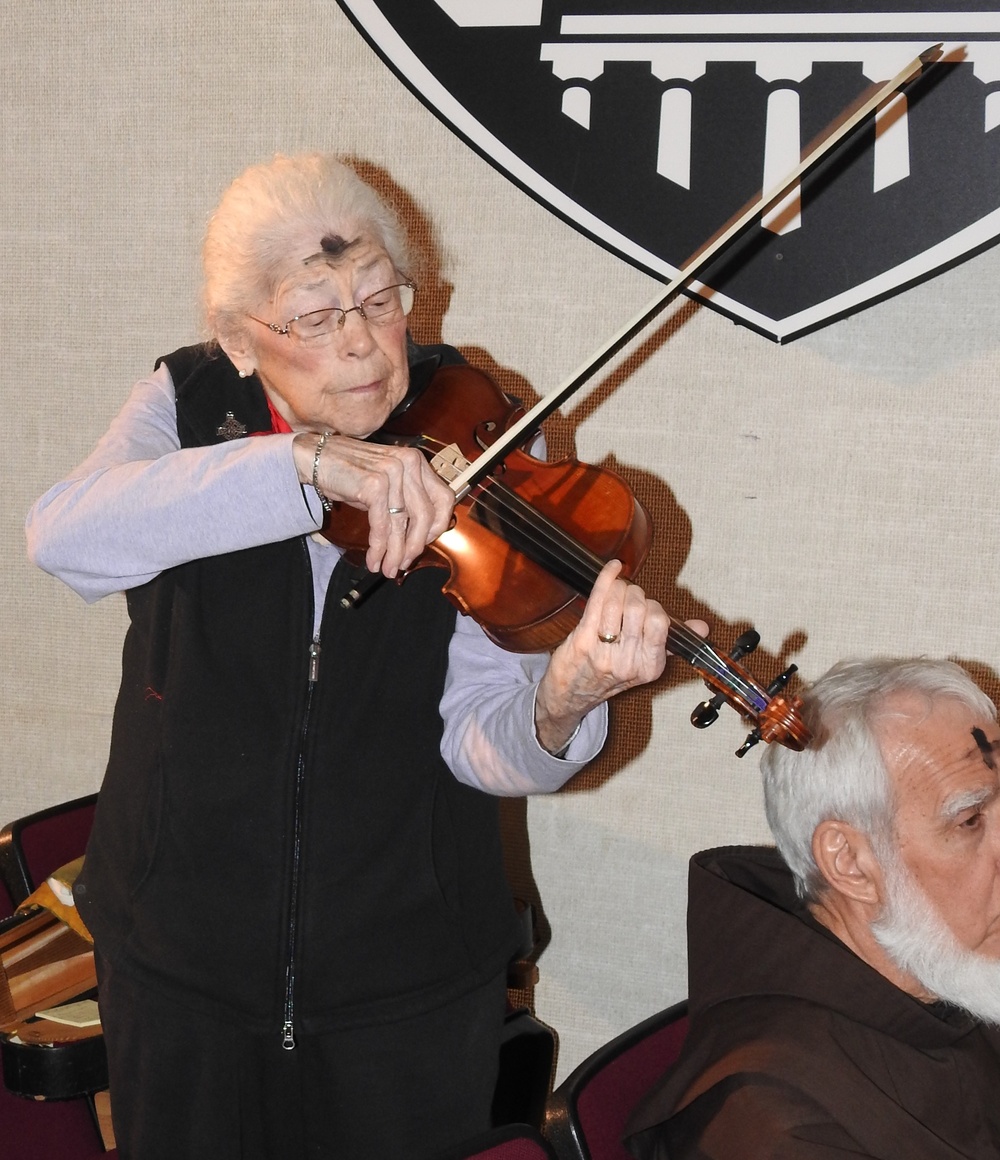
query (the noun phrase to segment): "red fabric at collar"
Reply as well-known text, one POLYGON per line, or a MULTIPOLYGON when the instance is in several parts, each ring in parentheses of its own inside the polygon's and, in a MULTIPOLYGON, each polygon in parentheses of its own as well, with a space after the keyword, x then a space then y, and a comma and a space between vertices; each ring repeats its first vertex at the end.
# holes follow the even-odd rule
POLYGON ((265 395, 271 420, 271 430, 252 432, 248 434, 255 436, 259 436, 277 433, 291 433, 292 430, 289 425, 274 407, 269 396, 265 395))
POLYGON ((267 397, 268 407, 272 422, 272 433, 291 433, 292 429, 289 425, 273 406, 270 397, 267 397))

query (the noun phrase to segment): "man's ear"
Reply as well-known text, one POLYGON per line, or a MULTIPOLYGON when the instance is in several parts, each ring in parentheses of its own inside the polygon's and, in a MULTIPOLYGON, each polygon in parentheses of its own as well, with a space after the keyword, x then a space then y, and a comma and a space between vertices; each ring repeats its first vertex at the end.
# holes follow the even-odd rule
POLYGON ((859 904, 881 908, 884 899, 883 878, 880 866, 867 836, 849 824, 832 818, 822 822, 817 826, 812 839, 812 851, 815 862, 828 887, 847 899, 859 904))

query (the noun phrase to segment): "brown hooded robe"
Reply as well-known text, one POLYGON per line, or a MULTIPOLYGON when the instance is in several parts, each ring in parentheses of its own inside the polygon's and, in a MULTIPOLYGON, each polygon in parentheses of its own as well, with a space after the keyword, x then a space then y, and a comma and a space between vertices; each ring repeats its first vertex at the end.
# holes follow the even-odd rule
POLYGON ((996 1160, 1000 1155, 1000 1034, 943 1003, 925 1005, 893 985, 815 921, 795 894, 792 877, 779 855, 769 848, 716 849, 696 855, 690 864, 688 926, 691 1031, 681 1057, 634 1113, 627 1130, 627 1144, 639 1160, 844 1160, 848 1157, 876 1160, 996 1160))

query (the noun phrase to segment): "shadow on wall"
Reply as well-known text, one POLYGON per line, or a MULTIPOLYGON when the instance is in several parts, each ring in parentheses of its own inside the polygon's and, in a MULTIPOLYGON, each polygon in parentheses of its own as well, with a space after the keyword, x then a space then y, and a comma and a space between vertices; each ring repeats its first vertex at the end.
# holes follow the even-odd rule
MULTIPOLYGON (((710 625, 712 642, 726 655, 740 635, 753 626, 748 621, 728 622, 713 608, 676 583, 693 541, 690 519, 665 481, 648 471, 607 457, 598 465, 621 474, 651 517, 655 531, 649 554, 638 578, 647 593, 659 600, 675 620, 704 620, 710 625)), ((697 672, 682 660, 673 659, 658 682, 631 690, 616 698, 608 742, 600 756, 564 787, 563 794, 595 791, 647 749, 652 735, 654 698, 685 684, 691 685, 691 711, 710 695, 697 672)), ((577 427, 624 383, 630 375, 700 309, 688 302, 567 416, 556 414, 544 426, 550 459, 573 455, 577 427)), ((501 820, 507 873, 514 895, 532 903, 535 909, 537 951, 544 950, 552 934, 532 871, 526 800, 502 801, 501 820)), ((801 631, 791 634, 774 653, 760 646, 746 664, 757 682, 765 687, 786 669, 807 641, 807 633, 801 631)), ((462 352, 470 362, 491 374, 505 390, 531 407, 539 395, 523 378, 500 366, 481 348, 465 348, 462 352)))
POLYGON ((987 694, 996 706, 1000 706, 1000 678, 995 669, 983 662, 968 660, 957 657, 951 657, 954 661, 964 669, 981 690, 987 694))
POLYGON ((409 240, 412 262, 406 273, 419 288, 411 322, 416 340, 423 343, 441 343, 442 321, 450 306, 453 286, 444 279, 441 270, 441 249, 433 221, 413 197, 397 183, 383 167, 355 157, 344 157, 343 161, 356 171, 363 180, 372 186, 393 209, 404 226, 409 240))

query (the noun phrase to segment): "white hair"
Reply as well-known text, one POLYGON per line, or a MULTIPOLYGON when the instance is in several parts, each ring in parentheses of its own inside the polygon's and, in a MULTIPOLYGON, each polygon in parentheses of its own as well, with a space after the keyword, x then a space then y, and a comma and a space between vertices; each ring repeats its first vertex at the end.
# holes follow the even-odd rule
POLYGON ((939 698, 954 699, 992 720, 997 716, 995 706, 960 666, 948 661, 920 658, 908 659, 878 658, 839 662, 811 686, 804 695, 803 713, 813 739, 803 751, 795 752, 776 744, 769 746, 761 760, 766 816, 777 846, 794 875, 799 895, 816 900, 825 885, 812 855, 812 838, 820 822, 836 819, 849 824, 868 836, 880 862, 892 855, 895 802, 892 784, 879 744, 877 722, 888 710, 886 702, 900 693, 925 697, 929 708, 939 698))
POLYGON ((892 853, 881 862, 887 896, 886 903, 877 921, 872 924, 872 933, 893 963, 912 977, 930 994, 964 1010, 975 1018, 1000 1027, 1000 960, 964 947, 896 853, 892 853))
POLYGON ((304 235, 315 237, 315 251, 319 253, 324 237, 347 238, 369 232, 384 247, 401 276, 410 261, 406 236, 398 217, 377 192, 349 166, 331 154, 315 153, 289 157, 278 155, 272 161, 248 168, 229 185, 209 221, 203 246, 203 306, 207 330, 216 341, 242 334, 247 314, 272 295, 287 266, 289 251, 304 235))

